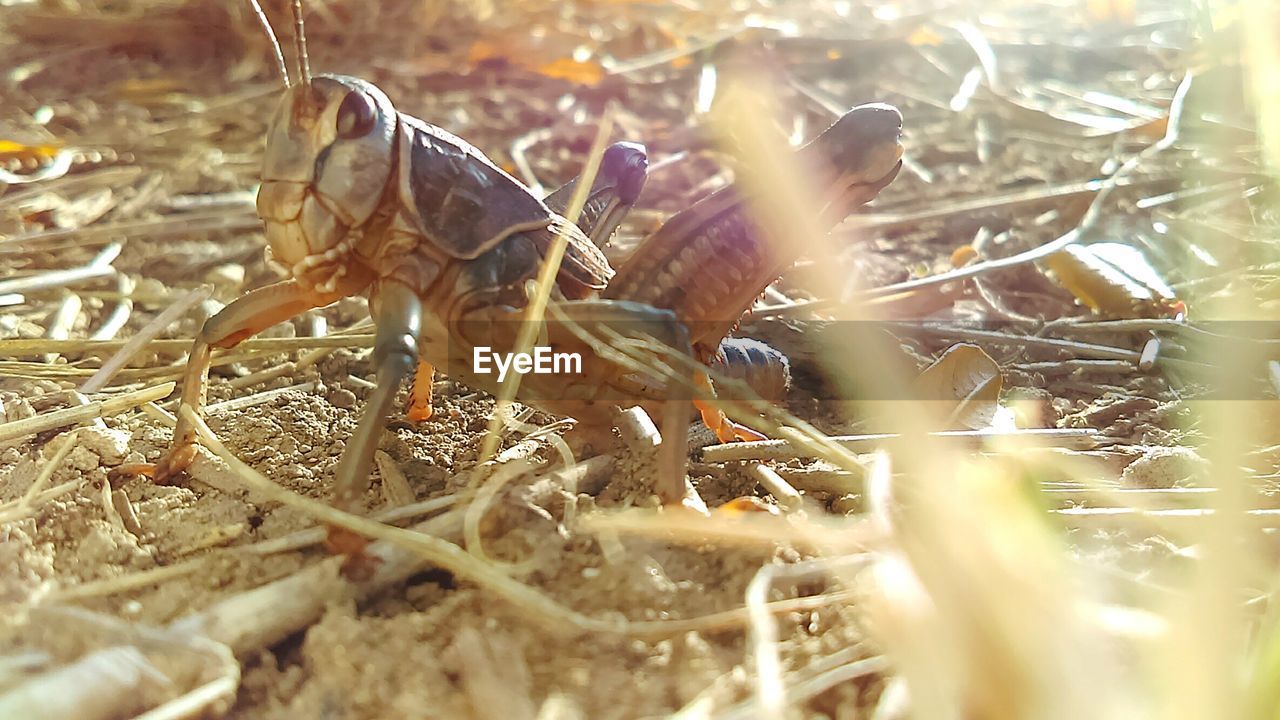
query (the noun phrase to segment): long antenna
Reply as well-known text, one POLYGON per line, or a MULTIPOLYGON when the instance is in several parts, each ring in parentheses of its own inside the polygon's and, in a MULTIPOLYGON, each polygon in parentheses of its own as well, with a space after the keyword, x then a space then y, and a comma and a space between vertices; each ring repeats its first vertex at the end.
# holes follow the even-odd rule
POLYGON ((295 27, 295 38, 301 82, 304 86, 309 86, 311 82, 311 76, 308 56, 307 56, 303 17, 302 0, 293 0, 293 11, 295 27))
POLYGON ((249 0, 250 5, 264 30, 272 46, 278 66, 286 88, 292 85, 280 44, 277 36, 258 0, 249 0))

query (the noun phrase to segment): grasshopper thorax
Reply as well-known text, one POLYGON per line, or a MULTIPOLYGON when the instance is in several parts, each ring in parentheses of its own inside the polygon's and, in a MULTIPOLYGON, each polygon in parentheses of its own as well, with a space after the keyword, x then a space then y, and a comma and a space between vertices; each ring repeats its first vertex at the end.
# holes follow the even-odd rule
POLYGON ((397 113, 387 96, 374 85, 354 77, 323 75, 312 78, 309 84, 296 84, 286 89, 268 129, 257 209, 265 225, 271 257, 286 266, 294 277, 323 290, 331 290, 344 273, 354 237, 375 214, 393 174, 396 158, 397 113))

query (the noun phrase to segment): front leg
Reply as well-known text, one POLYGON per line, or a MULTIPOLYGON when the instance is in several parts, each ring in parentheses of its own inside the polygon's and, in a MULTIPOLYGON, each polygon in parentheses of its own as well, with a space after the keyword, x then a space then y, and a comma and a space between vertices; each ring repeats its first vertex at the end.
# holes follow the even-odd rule
MULTIPOLYGON (((289 319, 307 310, 328 305, 344 296, 337 293, 324 293, 300 286, 295 280, 287 280, 252 291, 232 302, 207 320, 193 343, 182 386, 181 404, 191 409, 196 416, 202 416, 206 402, 208 373, 213 348, 229 348, 271 326, 289 319)), ((184 471, 196 457, 196 430, 185 414, 179 413, 171 447, 154 467, 142 466, 134 469, 144 474, 151 473, 157 482, 166 483, 184 471)))

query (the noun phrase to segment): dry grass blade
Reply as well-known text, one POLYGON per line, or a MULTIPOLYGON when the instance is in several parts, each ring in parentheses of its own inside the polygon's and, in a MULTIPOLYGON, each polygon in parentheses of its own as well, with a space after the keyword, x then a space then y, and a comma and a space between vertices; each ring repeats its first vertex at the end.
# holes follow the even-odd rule
MULTIPOLYGON (((1127 349, 1076 341, 1020 335, 997 331, 929 324, 908 326, 895 323, 887 323, 908 332, 960 338, 996 344, 1063 350, 1078 358, 1121 360, 1131 361, 1136 367, 1141 359, 1141 352, 1127 349)), ((1165 356, 1159 359, 1159 364, 1179 371, 1191 371, 1203 374, 1211 367, 1203 361, 1165 356)))
MULTIPOLYGON (((528 613, 530 620, 555 635, 589 632, 664 637, 699 629, 721 628, 746 622, 746 610, 735 610, 682 620, 660 621, 603 620, 589 617, 562 605, 526 585, 512 579, 491 565, 478 560, 456 545, 422 533, 395 527, 340 511, 327 504, 297 495, 274 484, 240 461, 222 444, 204 422, 184 408, 198 428, 202 442, 228 466, 243 487, 262 497, 293 507, 328 525, 336 525, 407 551, 424 564, 430 564, 472 581, 528 613)), ((800 608, 837 601, 840 596, 824 596, 771 603, 766 607, 770 613, 784 613, 800 608)), ((197 617, 178 623, 177 627, 201 627, 209 619, 197 617)), ((240 641, 223 640, 239 652, 249 648, 240 641)), ((334 558, 319 572, 335 572, 338 558, 334 558)), ((327 596, 322 594, 315 598, 317 612, 327 596)), ((382 556, 386 552, 373 547, 369 551, 382 556)))
POLYGON ((45 463, 36 479, 17 502, 16 506, 6 512, 4 508, 0 506, 0 523, 7 522, 12 522, 30 514, 51 479, 54 472, 61 467, 63 462, 78 441, 78 434, 73 431, 62 439, 62 444, 45 463))
MULTIPOLYGON (((153 569, 97 581, 86 582, 57 590, 52 593, 52 598, 60 603, 92 598, 105 597, 163 583, 171 579, 188 576, 207 568, 212 558, 206 555, 153 569)), ((294 532, 284 536, 228 550, 227 554, 265 557, 271 555, 302 550, 324 543, 326 532, 323 527, 317 526, 294 532)), ((400 506, 374 514, 373 518, 379 522, 395 524, 451 508, 459 501, 455 495, 400 506)), ((205 465, 194 466, 193 473, 197 479, 211 486, 226 486, 227 484, 205 472, 205 465)), ((420 526, 415 530, 425 532, 440 526, 439 517, 426 521, 427 529, 420 526)))
POLYGON ((111 340, 126 325, 133 310, 134 305, 133 300, 130 296, 137 284, 129 276, 122 274, 117 276, 117 283, 116 287, 119 298, 110 314, 104 319, 99 327, 92 333, 90 340, 97 341, 111 340))
MULTIPOLYGON (((359 348, 372 347, 374 335, 368 333, 334 334, 316 337, 270 338, 251 338, 236 345, 236 353, 273 353, 325 348, 359 348)), ((5 339, 0 341, 0 355, 19 357, 44 352, 97 354, 120 350, 130 341, 112 340, 67 340, 5 339)), ((137 350, 178 354, 190 350, 193 340, 186 338, 147 340, 137 350)))
POLYGON ((1001 210, 1019 209, 1026 205, 1067 203, 1082 198, 1092 198, 1103 189, 1103 182, 1098 180, 1067 183, 1029 190, 933 204, 916 212, 888 213, 869 213, 855 216, 846 221, 846 227, 860 229, 884 231, 918 226, 923 223, 947 219, 954 216, 1001 210))
POLYGON ((63 270, 56 270, 25 277, 6 280, 0 280, 0 295, 28 293, 55 288, 63 288, 89 280, 114 275, 116 271, 112 266, 112 262, 118 257, 123 248, 123 244, 117 241, 105 248, 86 264, 80 267, 63 270))
POLYGON ((42 675, 0 695, 0 712, 6 717, 40 717, 52 720, 104 720, 125 715, 134 715, 144 708, 139 703, 143 695, 155 692, 156 686, 165 684, 164 674, 138 649, 131 647, 113 647, 88 654, 72 664, 42 675))
POLYGON ((53 605, 33 608, 28 621, 36 627, 63 628, 77 637, 77 646, 87 650, 63 666, 22 680, 0 692, 0 716, 16 718, 38 717, 53 720, 102 719, 125 717, 176 719, 204 714, 223 715, 234 699, 240 680, 240 668, 225 645, 202 637, 124 621, 77 608, 53 605))
POLYGON ((787 565, 767 565, 755 574, 746 591, 747 608, 751 615, 751 642, 756 672, 756 699, 753 717, 783 717, 785 712, 796 700, 816 691, 825 680, 868 673, 884 665, 884 658, 875 658, 835 668, 809 680, 806 687, 787 688, 778 648, 778 628, 774 617, 766 611, 768 595, 775 580, 820 580, 838 566, 843 573, 858 569, 872 562, 870 557, 851 556, 834 559, 819 559, 787 565))
MULTIPOLYGON (((794 707, 802 704, 806 701, 841 684, 876 675, 886 673, 891 669, 890 660, 887 656, 875 656, 851 662, 830 669, 811 677, 797 679, 795 683, 786 687, 784 697, 786 707, 794 707)), ((744 706, 716 716, 716 720, 748 720, 756 716, 754 708, 744 706)), ((872 720, 881 720, 876 715, 872 720)))
MULTIPOLYGON (((54 340, 66 339, 69 334, 71 327, 79 317, 82 309, 82 301, 79 295, 69 292, 64 292, 63 297, 58 306, 48 320, 44 335, 45 339, 54 340)), ((47 363, 52 363, 56 361, 57 355, 52 353, 46 353, 41 360, 47 363)))
POLYGON ((466 509, 464 523, 464 544, 467 550, 483 562, 511 574, 518 574, 527 569, 532 569, 534 561, 532 558, 523 563, 497 561, 485 552, 481 530, 481 524, 492 501, 507 484, 532 472, 541 464, 537 461, 530 458, 502 458, 501 452, 493 465, 493 472, 475 473, 480 479, 472 479, 472 485, 476 487, 475 497, 466 509))
POLYGON ((825 551, 859 553, 874 550, 882 540, 881 532, 867 523, 856 520, 851 522, 842 518, 810 517, 794 522, 791 517, 760 513, 750 513, 740 517, 728 517, 714 514, 709 518, 693 512, 671 511, 661 514, 646 510, 633 509, 613 512, 603 512, 582 518, 582 530, 595 533, 617 533, 696 545, 714 543, 745 547, 772 548, 782 543, 804 552, 825 551))
POLYGON ((317 386, 313 381, 260 392, 211 404, 206 407, 206 412, 211 415, 236 411, 270 402, 289 393, 296 392, 306 393, 311 391, 317 386))
MULTIPOLYGON (((1124 528, 1133 529, 1146 522, 1159 529, 1161 533, 1179 537, 1193 537, 1210 529, 1216 518, 1222 517, 1222 511, 1212 508, 1190 508, 1150 510, 1130 506, 1118 507, 1065 508, 1053 511, 1070 525, 1078 527, 1099 528, 1124 528)), ((1280 527, 1280 510, 1272 508, 1248 509, 1238 513, 1232 513, 1233 522, 1244 524, 1253 529, 1280 527)))
POLYGON ((114 355, 103 364, 99 371, 83 383, 80 388, 81 393, 95 393, 105 387, 117 371, 126 365, 143 346, 194 306, 210 296, 211 289, 207 285, 187 293, 159 314, 141 330, 137 333, 114 355))
POLYGON ((0 424, 0 442, 11 440, 73 424, 83 423, 97 418, 114 415, 167 396, 173 391, 176 383, 168 382, 153 386, 119 394, 104 400, 95 401, 86 405, 59 410, 20 420, 0 424))
POLYGON ((233 702, 240 685, 240 677, 236 674, 214 680, 194 689, 182 696, 137 716, 136 720, 185 720, 189 718, 197 718, 211 712, 217 712, 233 702))
POLYGON ((526 585, 513 580, 494 566, 479 560, 452 543, 343 512, 325 503, 300 496, 281 488, 238 460, 217 438, 204 422, 187 407, 180 411, 186 413, 198 429, 203 443, 234 470, 236 476, 248 489, 272 500, 291 506, 327 524, 343 528, 364 536, 385 541, 416 553, 424 560, 436 566, 481 585, 529 614, 530 618, 556 635, 578 631, 623 632, 624 624, 595 620, 565 607, 526 585))
MULTIPOLYGON (((567 247, 567 229, 557 233, 541 264, 533 293, 530 297, 513 351, 518 355, 528 353, 543 323, 549 299, 567 247)), ((613 124, 613 110, 610 104, 600 120, 592 147, 565 213, 565 219, 571 226, 578 221, 599 168, 613 124)), ((490 420, 480 455, 482 463, 494 456, 501 438, 500 431, 504 414, 518 393, 521 375, 513 372, 502 385, 494 415, 490 420)))
POLYGON ((257 229, 262 223, 250 210, 238 208, 232 211, 221 211, 205 213, 188 213, 176 218, 100 223, 81 228, 48 230, 22 235, 0 238, 0 254, 32 251, 41 245, 56 240, 74 239, 81 243, 107 242, 111 237, 148 235, 158 237, 184 234, 199 231, 257 229))

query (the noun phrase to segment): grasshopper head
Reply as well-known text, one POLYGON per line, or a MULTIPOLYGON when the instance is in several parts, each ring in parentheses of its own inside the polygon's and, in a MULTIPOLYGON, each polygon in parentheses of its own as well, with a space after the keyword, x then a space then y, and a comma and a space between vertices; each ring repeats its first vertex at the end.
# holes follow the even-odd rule
POLYGON ((602 158, 596 184, 600 184, 600 178, 608 178, 616 188, 619 200, 629 205, 635 203, 645 183, 648 161, 646 150, 643 145, 629 142, 618 142, 607 148, 602 158))
POLYGON ((812 165, 824 170, 828 176, 822 186, 832 188, 836 193, 835 203, 848 210, 871 200, 896 177, 900 169, 904 149, 901 140, 903 121, 901 113, 889 104, 873 103, 854 107, 799 152, 808 154, 812 165))
POLYGON ((292 85, 286 91, 269 125, 257 210, 264 222, 273 257, 287 265, 296 277, 317 266, 339 264, 350 249, 348 234, 368 221, 379 204, 395 164, 396 111, 385 94, 371 84, 354 77, 323 75, 311 78, 309 83, 292 85))

